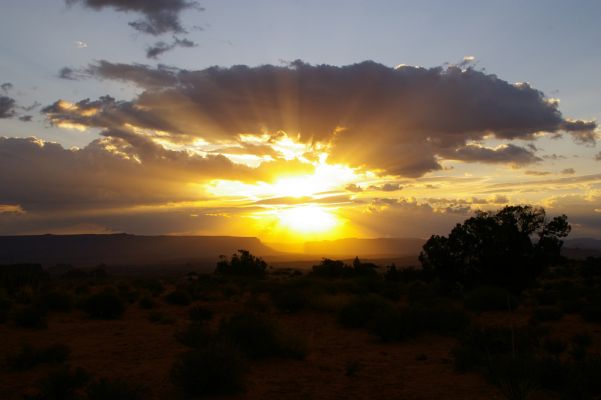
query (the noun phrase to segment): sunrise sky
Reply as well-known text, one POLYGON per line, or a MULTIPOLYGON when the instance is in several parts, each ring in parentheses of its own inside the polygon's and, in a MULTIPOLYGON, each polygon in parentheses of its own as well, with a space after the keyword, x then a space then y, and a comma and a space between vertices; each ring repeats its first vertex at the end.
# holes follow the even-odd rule
POLYGON ((355 237, 423 237, 444 233, 477 210, 497 209, 510 203, 543 205, 549 215, 568 214, 573 236, 601 237, 601 148, 595 144, 601 137, 597 122, 601 117, 601 1, 403 1, 65 0, 3 0, 0 13, 0 230, 0 234, 87 233, 183 234, 256 236, 270 243, 355 237))

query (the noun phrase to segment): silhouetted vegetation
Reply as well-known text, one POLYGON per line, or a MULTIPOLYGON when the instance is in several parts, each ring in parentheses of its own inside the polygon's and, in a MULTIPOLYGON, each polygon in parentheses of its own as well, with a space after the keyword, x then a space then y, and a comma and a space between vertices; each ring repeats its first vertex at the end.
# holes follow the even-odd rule
POLYGON ((231 275, 255 278, 261 278, 265 276, 267 265, 265 261, 260 258, 253 255, 247 250, 238 250, 238 253, 233 254, 229 260, 225 256, 221 256, 216 268, 215 273, 225 275, 231 275))
POLYGON ((570 228, 565 214, 547 221, 544 209, 527 206, 508 206, 495 213, 480 212, 455 227, 447 237, 435 235, 430 238, 424 246, 420 256, 420 260, 425 271, 430 271, 439 279, 452 288, 471 287, 482 284, 505 287, 515 290, 520 290, 532 284, 537 277, 550 265, 560 261, 561 239, 569 234, 570 228))
POLYGON ((91 295, 84 303, 83 307, 85 312, 87 312, 90 317, 101 319, 113 319, 121 317, 125 310, 125 305, 123 301, 114 291, 109 290, 105 290, 99 293, 91 295))
POLYGON ((244 374, 246 366, 242 357, 236 348, 226 342, 214 342, 202 347, 182 354, 175 363, 171 372, 171 378, 175 385, 179 387, 189 395, 200 396, 230 394, 242 391, 244 387, 244 374))
POLYGON ((142 387, 134 386, 123 380, 118 379, 112 380, 106 378, 102 378, 89 384, 85 390, 86 398, 88 400, 141 400, 145 398, 144 393, 145 391, 142 387))
POLYGON ((33 368, 39 364, 50 363, 60 363, 64 362, 68 359, 70 351, 67 346, 59 344, 55 344, 47 347, 37 348, 27 344, 21 346, 18 352, 9 355, 5 361, 5 365, 12 370, 25 370, 33 368))

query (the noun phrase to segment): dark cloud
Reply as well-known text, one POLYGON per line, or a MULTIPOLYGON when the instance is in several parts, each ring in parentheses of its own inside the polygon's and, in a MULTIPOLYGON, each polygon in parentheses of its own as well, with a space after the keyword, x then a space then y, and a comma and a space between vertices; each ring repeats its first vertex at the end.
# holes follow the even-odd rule
POLYGON ((161 55, 166 52, 170 51, 178 47, 190 48, 196 46, 196 43, 186 38, 182 39, 174 38, 174 41, 170 43, 160 41, 151 46, 147 47, 146 52, 146 58, 157 59, 161 55))
POLYGON ((595 160, 597 161, 601 161, 601 152, 597 153, 595 156, 595 160))
POLYGON ((562 174, 571 175, 575 174, 576 173, 574 169, 572 168, 566 168, 561 171, 562 174))
POLYGON ((55 122, 64 121, 107 129, 120 128, 125 121, 143 128, 167 131, 174 138, 178 136, 199 137, 210 142, 236 141, 239 134, 276 134, 283 131, 297 136, 303 143, 327 145, 330 161, 379 170, 388 174, 417 177, 427 172, 442 169, 439 160, 447 158, 469 162, 504 162, 522 165, 539 161, 534 149, 511 144, 490 148, 467 144, 490 136, 507 142, 517 139, 534 140, 538 132, 555 132, 559 135, 567 130, 578 136, 596 124, 589 122, 564 120, 555 102, 547 101, 542 93, 526 84, 511 84, 496 77, 473 69, 404 67, 396 69, 369 61, 346 66, 312 65, 297 61, 285 66, 262 65, 258 67, 238 66, 191 71, 101 62, 90 67, 89 73, 100 78, 126 80, 147 89, 131 102, 116 102, 100 107, 98 113, 92 116, 84 116, 77 109, 63 110, 48 116, 55 122))
POLYGON ((565 120, 560 127, 564 130, 570 132, 573 138, 576 143, 581 144, 595 145, 597 136, 595 132, 598 124, 594 121, 570 120, 565 120))
POLYGON ((0 96, 0 119, 10 118, 14 116, 15 116, 15 110, 16 104, 15 100, 7 96, 0 96))
POLYGON ((525 175, 540 176, 550 175, 551 173, 552 172, 545 171, 527 170, 528 171, 524 171, 524 173, 525 175))
POLYGON ((400 184, 396 183, 385 183, 387 184, 379 185, 373 185, 369 186, 370 191, 371 190, 375 190, 387 192, 397 191, 402 189, 403 188, 400 184))
POLYGON ((34 116, 28 115, 22 115, 24 116, 20 116, 19 119, 20 120, 24 122, 31 122, 33 117, 34 116))
POLYGON ((132 12, 144 15, 141 19, 129 23, 133 28, 141 32, 152 35, 158 35, 171 32, 176 33, 185 33, 186 31, 181 24, 180 17, 180 13, 187 9, 201 9, 196 1, 178 0, 65 0, 68 5, 79 4, 96 10, 100 10, 104 8, 111 8, 120 12, 132 12))
POLYGON ((14 86, 10 83, 8 82, 0 85, 1 90, 6 93, 12 89, 13 87, 14 86))
POLYGON ((158 90, 167 87, 175 86, 179 81, 178 76, 182 71, 162 65, 153 68, 149 66, 140 64, 134 64, 112 63, 102 60, 89 66, 85 72, 99 79, 116 80, 126 82, 130 82, 145 89, 158 90))
POLYGON ((78 80, 79 78, 76 71, 74 69, 67 67, 63 67, 59 72, 58 74, 59 78, 67 80, 78 80))
POLYGON ((448 158, 465 161, 489 163, 512 163, 518 165, 523 165, 541 161, 541 158, 537 157, 531 150, 511 144, 503 145, 497 148, 490 148, 474 145, 469 145, 457 148, 452 152, 443 154, 448 158))
POLYGON ((355 184, 348 184, 345 188, 345 190, 356 193, 364 191, 363 190, 363 188, 355 184))

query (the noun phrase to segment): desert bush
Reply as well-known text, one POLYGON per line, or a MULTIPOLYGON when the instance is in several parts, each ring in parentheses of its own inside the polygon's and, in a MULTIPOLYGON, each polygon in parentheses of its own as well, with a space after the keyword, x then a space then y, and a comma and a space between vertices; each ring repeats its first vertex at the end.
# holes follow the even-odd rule
POLYGON ((488 327, 484 328, 472 328, 464 332, 460 337, 459 343, 452 351, 455 369, 461 372, 474 370, 485 372, 494 358, 499 357, 510 356, 531 357, 537 350, 540 342, 541 332, 532 327, 516 329, 496 327, 488 327))
POLYGON ((121 317, 125 310, 125 305, 122 299, 117 294, 110 290, 106 290, 92 295, 85 300, 83 306, 84 310, 90 317, 100 319, 116 319, 121 317))
POLYGON ((190 319, 194 321, 207 321, 213 319, 213 312, 205 307, 199 304, 193 304, 188 310, 188 314, 190 319))
POLYGON ((159 324, 171 324, 175 323, 175 318, 172 316, 159 311, 152 311, 148 316, 149 321, 159 324))
POLYGON ((487 378, 499 388, 505 399, 510 400, 527 400, 539 387, 538 377, 536 373, 535 363, 532 359, 526 358, 507 356, 498 356, 488 365, 487 378))
POLYGON ((543 340, 542 345, 543 349, 553 356, 557 357, 561 354, 566 350, 568 346, 567 342, 559 338, 548 337, 543 340))
POLYGON ((13 311, 12 318, 13 322, 18 326, 27 328, 38 329, 43 329, 47 327, 47 322, 46 317, 47 313, 45 309, 37 305, 28 305, 17 308, 13 311))
POLYGON ((559 320, 563 317, 563 313, 561 309, 557 307, 545 306, 547 307, 539 307, 534 310, 532 318, 536 321, 546 322, 549 321, 555 321, 559 320))
POLYGON ((549 290, 542 290, 535 293, 535 297, 538 304, 538 305, 543 306, 553 306, 557 304, 558 300, 558 295, 557 291, 549 290))
POLYGON ((210 343, 214 340, 216 336, 206 324, 200 323, 193 323, 188 325, 185 329, 176 333, 176 339, 181 343, 189 347, 195 348, 199 348, 206 345, 210 343))
POLYGON ((394 307, 388 302, 378 296, 367 296, 365 297, 358 298, 341 308, 338 314, 338 320, 343 326, 351 328, 365 328, 369 327, 375 316, 379 312, 390 312, 394 307))
POLYGON ((178 357, 171 370, 171 377, 174 384, 189 395, 200 396, 230 394, 242 391, 244 387, 245 364, 238 350, 230 344, 222 342, 213 342, 201 348, 190 351, 178 357))
POLYGON ((319 265, 313 265, 311 275, 316 276, 330 278, 337 278, 342 277, 347 275, 351 268, 342 261, 323 258, 319 265))
POLYGON ((426 331, 443 335, 454 334, 461 332, 470 324, 470 316, 463 310, 453 306, 443 305, 412 305, 403 312, 406 323, 410 325, 416 332, 426 331))
POLYGON ((251 358, 279 357, 298 358, 303 358, 306 353, 306 345, 302 337, 292 334, 278 325, 275 321, 254 313, 241 313, 233 316, 229 319, 222 322, 219 328, 219 336, 228 340, 242 350, 245 354, 251 358))
POLYGON ((141 400, 145 398, 144 391, 141 387, 132 385, 125 381, 120 379, 112 380, 103 378, 98 380, 97 380, 88 385, 85 391, 87 400, 141 400))
POLYGON ((571 340, 573 344, 578 346, 587 347, 591 345, 592 343, 592 338, 590 334, 586 332, 580 332, 582 333, 577 333, 572 336, 571 340))
POLYGON ((45 272, 40 264, 16 264, 12 265, 0 265, 0 287, 10 293, 12 293, 18 289, 25 286, 34 287, 38 287, 40 284, 48 279, 48 274, 45 272))
POLYGON ((279 311, 286 313, 296 313, 306 308, 308 302, 307 297, 303 291, 297 288, 282 287, 272 291, 271 296, 274 304, 279 311))
POLYGON ((216 274, 227 275, 241 276, 253 278, 261 278, 265 276, 267 266, 266 262, 259 257, 256 257, 246 250, 238 250, 238 253, 233 254, 229 260, 224 256, 220 256, 220 260, 217 264, 215 272, 216 274))
POLYGON ((64 345, 56 344, 47 347, 37 348, 27 344, 23 344, 18 352, 8 356, 5 361, 5 365, 12 370, 25 370, 30 369, 39 364, 48 363, 60 363, 65 362, 68 358, 70 351, 68 347, 64 345))
POLYGON ((582 317, 588 322, 597 323, 601 323, 601 304, 597 303, 589 304, 583 306, 581 313, 582 317))
POLYGON ((154 309, 158 307, 158 306, 157 302, 153 299, 153 297, 146 295, 147 296, 142 296, 138 302, 139 307, 143 309, 154 309))
POLYGON ((382 341, 387 342, 399 341, 407 339, 416 335, 417 333, 417 327, 409 322, 405 313, 393 308, 383 308, 375 312, 372 322, 370 324, 370 329, 371 333, 379 337, 382 341))
POLYGON ((190 294, 186 291, 181 289, 177 289, 165 295, 165 301, 170 304, 184 306, 188 306, 191 302, 190 294))
POLYGON ((72 309, 74 302, 73 298, 71 294, 65 291, 54 290, 46 293, 42 295, 40 299, 40 303, 44 305, 48 309, 52 311, 69 311, 72 309))
POLYGON ((38 383, 38 394, 26 397, 26 399, 34 400, 73 400, 80 399, 79 390, 83 388, 89 379, 89 374, 81 368, 73 369, 69 367, 63 367, 50 373, 38 383))
POLYGON ((516 309, 518 305, 517 298, 505 289, 491 286, 481 286, 467 293, 464 300, 465 307, 473 311, 479 312, 488 311, 512 311, 516 309))
POLYGON ((156 279, 148 279, 144 280, 138 280, 133 282, 134 286, 144 291, 148 292, 154 297, 158 296, 164 292, 165 288, 161 281, 156 279))

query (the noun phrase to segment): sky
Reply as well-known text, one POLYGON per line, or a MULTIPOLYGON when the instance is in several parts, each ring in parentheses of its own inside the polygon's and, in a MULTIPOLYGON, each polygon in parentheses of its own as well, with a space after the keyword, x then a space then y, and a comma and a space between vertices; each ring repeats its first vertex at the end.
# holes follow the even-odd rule
POLYGON ((59 233, 110 233, 255 236, 269 243, 321 240, 348 237, 421 237, 445 233, 478 210, 493 211, 513 203, 544 207, 549 216, 567 214, 573 237, 601 237, 601 130, 597 124, 601 116, 601 3, 597 1, 407 1, 61 0, 3 0, 0 15, 0 213, 0 235, 59 233))

